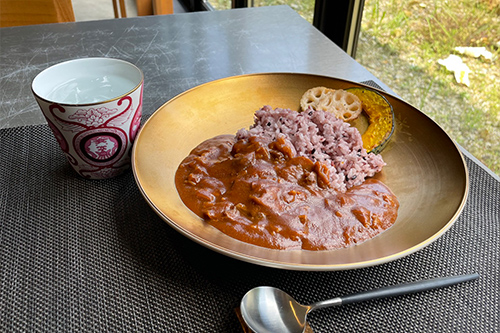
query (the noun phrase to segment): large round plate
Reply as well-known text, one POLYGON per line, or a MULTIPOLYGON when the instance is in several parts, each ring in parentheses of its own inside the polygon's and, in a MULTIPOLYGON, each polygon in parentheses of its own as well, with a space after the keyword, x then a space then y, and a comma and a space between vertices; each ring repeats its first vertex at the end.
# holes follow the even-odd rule
POLYGON ((142 127, 134 145, 132 162, 135 179, 146 200, 161 218, 183 235, 209 248, 229 256, 252 263, 279 268, 299 270, 344 270, 376 265, 397 259, 417 251, 435 240, 451 227, 464 207, 468 191, 468 175, 464 160, 458 148, 443 130, 427 116, 408 104, 388 94, 382 93, 393 106, 396 118, 396 128, 391 140, 382 154, 387 165, 377 177, 386 183, 400 200, 399 216, 392 227, 378 236, 362 244, 339 250, 325 251, 293 251, 273 250, 252 245, 233 239, 207 224, 188 209, 181 200, 175 187, 174 176, 180 162, 202 141, 220 134, 235 134, 237 130, 253 124, 253 113, 264 105, 275 107, 298 109, 300 97, 307 89, 317 86, 344 88, 363 85, 334 78, 314 75, 285 73, 266 73, 225 78, 198 86, 175 97, 158 109, 142 127))

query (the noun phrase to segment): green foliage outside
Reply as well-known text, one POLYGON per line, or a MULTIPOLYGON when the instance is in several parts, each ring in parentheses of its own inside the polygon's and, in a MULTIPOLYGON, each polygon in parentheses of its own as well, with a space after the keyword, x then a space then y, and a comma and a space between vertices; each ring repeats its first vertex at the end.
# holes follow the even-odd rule
POLYGON ((357 60, 389 86, 404 99, 427 114, 446 130, 451 137, 500 176, 500 0, 465 0, 461 1, 429 0, 416 1, 402 0, 367 0, 365 4, 362 28, 357 54, 357 60), (437 61, 446 58, 451 54, 459 56, 470 69, 470 87, 457 83, 453 74, 437 61), (455 51, 455 47, 483 47, 493 55, 491 60, 463 55, 455 51))
MULTIPOLYGON (((295 0, 249 0, 248 3, 256 7, 266 6, 283 5, 288 5, 297 12, 303 17, 307 20, 312 23, 314 10, 314 6, 315 0, 304 0, 306 1, 295 0)), ((232 0, 210 0, 209 2, 215 9, 220 10, 231 9, 232 0)))

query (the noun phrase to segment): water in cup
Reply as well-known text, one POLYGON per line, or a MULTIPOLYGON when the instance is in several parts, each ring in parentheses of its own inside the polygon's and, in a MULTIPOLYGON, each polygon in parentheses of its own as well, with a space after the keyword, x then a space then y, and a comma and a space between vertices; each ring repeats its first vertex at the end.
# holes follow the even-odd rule
POLYGON ((136 84, 124 77, 116 75, 105 75, 100 77, 90 76, 78 77, 65 82, 57 86, 48 93, 47 99, 59 102, 59 103, 76 104, 88 104, 101 102, 111 100, 125 94, 134 88, 136 84))

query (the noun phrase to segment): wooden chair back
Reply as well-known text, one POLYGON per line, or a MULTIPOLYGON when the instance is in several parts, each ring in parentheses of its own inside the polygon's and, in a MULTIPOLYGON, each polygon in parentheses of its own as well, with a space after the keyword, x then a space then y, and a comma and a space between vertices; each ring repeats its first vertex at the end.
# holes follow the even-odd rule
MULTIPOLYGON (((136 0, 137 12, 137 16, 158 15, 173 14, 173 0, 136 0)), ((127 17, 125 2, 125 0, 113 0, 113 6, 115 18, 122 18, 127 17)))
POLYGON ((75 22, 75 18, 71 0, 0 0, 0 27, 18 26, 50 23, 71 22, 75 22))
POLYGON ((174 14, 173 4, 173 0, 136 0, 137 8, 137 12, 138 16, 157 15, 174 14))

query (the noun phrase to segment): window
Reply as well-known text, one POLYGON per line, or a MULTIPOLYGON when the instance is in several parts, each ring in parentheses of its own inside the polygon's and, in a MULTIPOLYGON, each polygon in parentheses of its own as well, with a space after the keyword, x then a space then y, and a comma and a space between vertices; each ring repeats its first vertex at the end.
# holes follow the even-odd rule
POLYGON ((378 77, 405 100, 425 113, 438 123, 453 139, 500 176, 500 1, 482 0, 427 0, 412 1, 406 0, 366 0, 356 55, 356 60, 378 77), (450 60, 455 61, 459 81, 455 77, 455 73, 444 66, 450 60), (460 68, 464 71, 460 77, 460 68))

